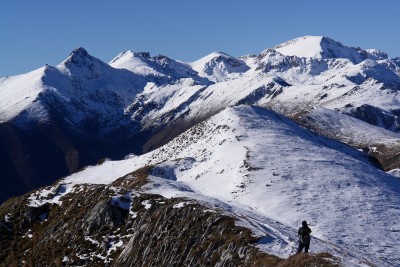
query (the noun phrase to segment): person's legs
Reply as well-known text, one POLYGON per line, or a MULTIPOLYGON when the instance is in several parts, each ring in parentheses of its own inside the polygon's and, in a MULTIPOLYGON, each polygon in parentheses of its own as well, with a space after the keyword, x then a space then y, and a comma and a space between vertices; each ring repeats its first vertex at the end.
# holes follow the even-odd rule
POLYGON ((305 253, 308 253, 309 248, 310 244, 308 243, 304 245, 305 249, 305 253))
POLYGON ((299 253, 303 250, 304 246, 305 245, 301 242, 299 242, 298 250, 297 251, 297 255, 299 253))

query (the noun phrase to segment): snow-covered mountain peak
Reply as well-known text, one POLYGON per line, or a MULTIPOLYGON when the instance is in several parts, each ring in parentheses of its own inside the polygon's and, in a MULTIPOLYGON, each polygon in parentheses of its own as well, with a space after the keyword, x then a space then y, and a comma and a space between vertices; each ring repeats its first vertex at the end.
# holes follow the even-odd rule
POLYGON ((346 58, 350 60, 354 63, 359 63, 364 60, 369 58, 374 59, 383 59, 388 56, 382 51, 371 49, 369 52, 360 48, 350 47, 344 45, 330 38, 322 36, 302 36, 278 45, 272 48, 287 56, 295 56, 300 57, 321 59, 338 58, 346 58))
POLYGON ((101 124, 101 130, 97 129, 96 134, 102 135, 116 125, 114 121, 119 121, 123 115, 123 108, 132 102, 137 93, 144 88, 146 80, 127 71, 113 68, 106 63, 90 55, 85 49, 80 47, 74 50, 65 60, 55 67, 47 65, 37 70, 26 74, 10 77, 0 84, 0 120, 12 120, 20 125, 27 125, 33 122, 47 122, 54 113, 63 112, 62 118, 72 124, 78 125, 82 130, 89 119, 95 124, 101 124))
POLYGON ((307 57, 322 58, 321 54, 322 50, 321 44, 324 38, 323 36, 305 36, 299 37, 288 41, 278 45, 272 48, 284 55, 288 56, 307 57))
POLYGON ((215 51, 204 57, 194 62, 190 63, 195 70, 210 62, 211 61, 224 60, 222 59, 237 61, 242 61, 230 55, 223 52, 217 52, 215 51))
POLYGON ((136 74, 144 76, 150 76, 148 75, 157 76, 162 76, 162 72, 161 72, 153 65, 151 60, 150 53, 146 52, 136 52, 129 50, 118 54, 114 59, 110 61, 109 65, 115 68, 122 69, 126 69, 136 74))
POLYGON ((88 60, 92 60, 92 56, 82 47, 78 47, 72 51, 68 57, 63 63, 67 65, 68 64, 77 64, 83 61, 88 60))
POLYGON ((141 52, 125 51, 110 61, 109 65, 115 68, 120 69, 126 69, 138 75, 149 77, 154 77, 167 79, 169 81, 174 81, 178 80, 182 78, 190 78, 195 76, 195 73, 187 64, 176 61, 166 56, 162 55, 158 55, 151 57, 149 52, 141 52))
POLYGON ((376 49, 367 49, 365 50, 368 54, 368 57, 369 59, 378 60, 388 59, 388 56, 386 52, 376 49))
POLYGON ((277 50, 273 48, 270 48, 265 50, 256 57, 256 62, 260 63, 275 62, 282 62, 286 56, 277 50))
POLYGON ((151 57, 149 52, 135 52, 131 50, 127 50, 119 54, 113 59, 109 62, 110 65, 114 67, 120 66, 122 64, 128 61, 133 59, 131 58, 139 58, 146 59, 150 59, 151 57))
POLYGON ((211 53, 196 61, 195 62, 205 61, 209 61, 215 58, 223 57, 224 58, 234 58, 234 57, 226 53, 219 51, 215 51, 211 53))
POLYGON ((75 56, 84 57, 89 56, 89 54, 86 49, 83 48, 83 47, 79 47, 75 49, 71 52, 70 56, 75 56))
POLYGON ((242 60, 222 52, 212 52, 212 53, 196 61, 188 64, 201 76, 205 77, 212 81, 217 82, 223 81, 233 77, 231 74, 237 74, 244 73, 251 68, 242 60))
POLYGON ((98 78, 103 74, 107 73, 110 69, 110 66, 99 59, 92 56, 83 48, 79 47, 71 52, 67 59, 62 62, 56 66, 58 70, 67 75, 73 77, 77 77, 90 79, 94 79, 98 78))

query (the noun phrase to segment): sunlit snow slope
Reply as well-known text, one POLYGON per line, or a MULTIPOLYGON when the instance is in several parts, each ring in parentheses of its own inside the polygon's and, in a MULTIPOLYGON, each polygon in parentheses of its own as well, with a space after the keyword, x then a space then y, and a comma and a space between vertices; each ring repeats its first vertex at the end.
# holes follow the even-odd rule
POLYGON ((319 36, 304 36, 289 41, 274 47, 275 50, 285 55, 292 56, 314 58, 345 58, 349 59, 355 63, 358 63, 366 59, 386 59, 388 58, 387 54, 382 51, 375 49, 363 50, 360 48, 348 47, 334 40, 327 37, 319 36))
POLYGON ((99 166, 89 168, 64 179, 62 183, 107 183, 144 165, 155 164, 152 176, 171 180, 167 186, 161 180, 149 187, 149 192, 163 194, 167 196, 188 196, 192 197, 196 194, 217 199, 227 204, 226 208, 254 219, 260 231, 260 225, 265 225, 264 233, 271 232, 271 226, 277 239, 259 245, 266 250, 282 256, 287 256, 295 250, 296 229, 302 220, 307 220, 313 230, 313 236, 322 241, 315 240, 312 247, 313 251, 328 251, 344 260, 347 266, 364 266, 359 262, 363 260, 382 266, 395 266, 399 262, 400 230, 398 223, 400 216, 400 180, 377 169, 363 154, 340 143, 314 134, 298 126, 290 120, 273 112, 260 108, 249 106, 241 106, 227 109, 203 123, 192 128, 163 147, 142 156, 134 156, 122 161, 108 161, 99 166), (274 220, 281 224, 273 224, 274 220))

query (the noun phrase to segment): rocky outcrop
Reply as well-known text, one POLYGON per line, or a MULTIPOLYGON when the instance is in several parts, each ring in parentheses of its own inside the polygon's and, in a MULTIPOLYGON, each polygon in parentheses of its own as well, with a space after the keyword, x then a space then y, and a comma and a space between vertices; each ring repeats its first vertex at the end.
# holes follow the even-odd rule
POLYGON ((365 104, 358 107, 349 109, 346 113, 356 118, 364 121, 373 125, 377 126, 396 132, 400 132, 400 124, 399 111, 397 110, 393 111, 389 111, 370 105, 365 104))

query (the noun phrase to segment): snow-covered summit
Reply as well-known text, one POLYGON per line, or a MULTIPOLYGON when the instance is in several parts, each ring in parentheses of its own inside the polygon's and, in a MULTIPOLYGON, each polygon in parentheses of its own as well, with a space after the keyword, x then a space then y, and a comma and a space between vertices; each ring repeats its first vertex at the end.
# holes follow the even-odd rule
POLYGON ((56 66, 45 66, 29 73, 10 77, 1 81, 0 87, 0 119, 6 121, 10 120, 19 121, 23 124, 46 120, 46 121, 56 113, 61 112, 64 120, 68 120, 74 127, 87 122, 90 116, 96 120, 105 122, 108 126, 103 125, 103 130, 114 124, 114 120, 119 120, 123 114, 123 110, 134 98, 138 90, 143 88, 145 84, 144 78, 136 75, 129 71, 116 69, 90 54, 84 48, 80 47, 72 51, 66 59, 56 66))
POLYGON ((364 50, 368 53, 368 58, 374 60, 381 60, 388 59, 388 57, 387 53, 381 50, 375 49, 368 49, 364 50))
MULTIPOLYGON (((171 59, 163 55, 158 55, 151 58, 150 53, 146 52, 141 52, 125 51, 116 56, 109 64, 113 67, 119 69, 126 69, 138 75, 150 78, 153 77, 167 81, 175 81, 184 78, 197 78, 195 71, 190 68, 187 64, 171 59)), ((161 80, 156 80, 159 82, 161 80)))
POLYGON ((194 62, 188 63, 193 69, 193 70, 197 71, 200 76, 205 77, 212 81, 217 82, 223 81, 229 78, 234 74, 244 73, 251 68, 244 62, 244 61, 234 57, 222 52, 214 52, 194 62))
POLYGON ((282 43, 272 48, 276 50, 280 53, 287 56, 292 56, 321 59, 336 58, 345 58, 350 60, 354 63, 358 63, 366 59, 387 59, 387 54, 381 51, 375 49, 365 50, 358 48, 345 46, 345 45, 330 38, 322 36, 304 36, 282 43))
POLYGON ((56 68, 65 75, 73 77, 77 77, 85 79, 96 79, 102 76, 106 75, 110 72, 111 68, 109 65, 97 58, 92 56, 83 48, 79 47, 71 52, 71 54, 62 62, 58 66, 57 64, 56 68))
POLYGON ((77 48, 73 50, 65 61, 67 61, 71 60, 71 61, 75 60, 79 60, 79 58, 84 58, 91 57, 87 51, 87 50, 82 47, 77 47, 77 48))
POLYGON ((146 52, 136 52, 129 50, 119 54, 109 63, 112 67, 120 69, 126 69, 140 75, 149 76, 147 75, 162 76, 163 74, 157 70, 153 65, 152 67, 150 53, 146 52))
POLYGON ((94 62, 98 63, 102 65, 106 64, 100 60, 92 56, 82 47, 77 47, 79 48, 74 49, 66 59, 59 64, 59 66, 63 66, 68 67, 75 65, 79 66, 83 66, 88 64, 88 62, 94 62))

